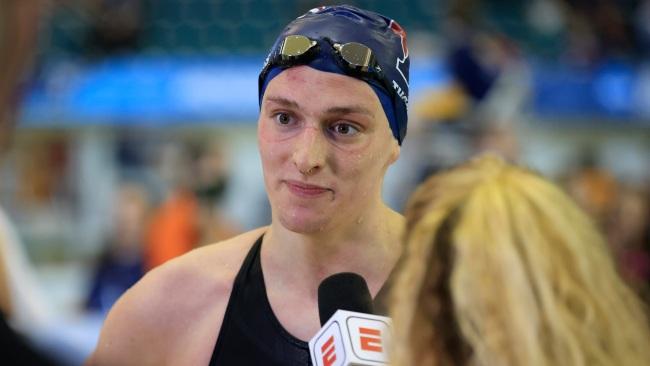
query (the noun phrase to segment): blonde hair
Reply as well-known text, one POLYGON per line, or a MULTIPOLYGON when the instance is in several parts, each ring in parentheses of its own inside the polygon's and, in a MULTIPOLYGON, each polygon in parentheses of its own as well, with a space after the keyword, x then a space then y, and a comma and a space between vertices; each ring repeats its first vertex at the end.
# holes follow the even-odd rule
POLYGON ((392 292, 391 311, 395 326, 394 364, 399 366, 462 365, 643 365, 650 365, 650 334, 644 306, 617 273, 604 240, 587 217, 561 189, 528 170, 510 165, 495 157, 483 156, 454 169, 431 177, 416 190, 407 207, 406 254, 392 292))

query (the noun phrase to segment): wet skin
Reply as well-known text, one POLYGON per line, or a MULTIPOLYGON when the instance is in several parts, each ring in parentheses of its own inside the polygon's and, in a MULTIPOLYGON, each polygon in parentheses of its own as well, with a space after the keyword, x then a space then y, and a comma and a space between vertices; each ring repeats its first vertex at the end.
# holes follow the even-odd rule
POLYGON ((295 232, 307 234, 334 227, 345 227, 363 219, 363 213, 373 209, 381 202, 381 186, 386 169, 399 157, 399 146, 393 137, 379 100, 371 88, 364 82, 347 76, 319 71, 302 65, 284 71, 270 82, 264 96, 258 124, 258 137, 265 182, 272 208, 274 220, 278 220, 288 229, 295 232))

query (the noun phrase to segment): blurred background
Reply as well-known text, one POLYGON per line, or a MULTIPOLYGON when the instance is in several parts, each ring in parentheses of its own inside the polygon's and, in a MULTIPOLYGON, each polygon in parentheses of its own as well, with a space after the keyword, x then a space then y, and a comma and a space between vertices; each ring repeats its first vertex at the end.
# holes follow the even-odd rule
MULTIPOLYGON (((324 2, 307 0, 0 0, 1 41, 0 60, 20 51, 25 55, 17 67, 0 69, 1 78, 17 80, 5 101, 15 106, 17 124, 0 168, 0 223, 13 248, 6 258, 16 270, 15 300, 21 302, 14 321, 35 342, 70 364, 80 364, 94 347, 104 315, 120 294, 150 269, 197 246, 214 242, 269 222, 270 212, 264 190, 256 142, 257 74, 270 45, 286 22, 324 2)), ((407 30, 411 62, 409 128, 400 159, 390 170, 385 183, 385 201, 400 211, 414 186, 429 174, 483 151, 491 151, 535 169, 562 185, 592 216, 608 238, 621 273, 647 300, 650 266, 650 0, 408 0, 342 1, 391 16, 407 30)))

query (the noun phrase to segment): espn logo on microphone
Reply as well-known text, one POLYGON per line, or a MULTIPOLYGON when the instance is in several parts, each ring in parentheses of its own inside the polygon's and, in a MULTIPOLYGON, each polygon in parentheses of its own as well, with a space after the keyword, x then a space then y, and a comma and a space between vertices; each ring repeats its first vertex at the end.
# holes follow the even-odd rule
POLYGON ((370 352, 374 354, 381 353, 383 352, 383 348, 381 334, 381 329, 361 327, 358 327, 359 336, 358 337, 359 341, 359 345, 360 351, 366 352, 370 352))
POLYGON ((336 360, 336 349, 334 345, 334 337, 332 334, 321 348, 322 356, 322 361, 325 366, 329 366, 333 365, 336 360))
POLYGON ((314 365, 332 366, 345 365, 342 363, 346 358, 346 354, 344 345, 342 342, 343 338, 339 324, 335 322, 328 327, 323 329, 325 332, 321 333, 320 341, 316 344, 319 362, 314 365))
POLYGON ((389 360, 387 352, 389 348, 391 325, 389 318, 373 315, 339 310, 334 315, 312 339, 309 343, 311 353, 312 363, 317 366, 387 365, 389 360))

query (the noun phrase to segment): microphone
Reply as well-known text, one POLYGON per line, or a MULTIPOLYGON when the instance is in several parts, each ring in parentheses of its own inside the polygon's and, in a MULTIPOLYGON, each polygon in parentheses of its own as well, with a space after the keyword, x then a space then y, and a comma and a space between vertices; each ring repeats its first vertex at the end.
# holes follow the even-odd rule
POLYGON ((332 275, 321 282, 318 289, 318 296, 319 314, 321 326, 325 324, 334 314, 338 310, 344 310, 361 313, 370 314, 374 314, 374 307, 370 292, 366 282, 359 274, 346 272, 332 275))
POLYGON ((309 342, 310 354, 313 366, 372 366, 387 365, 389 360, 388 353, 392 326, 390 318, 374 315, 372 298, 366 282, 360 275, 353 273, 338 273, 327 278, 319 285, 318 292, 319 315, 322 327, 309 342))

